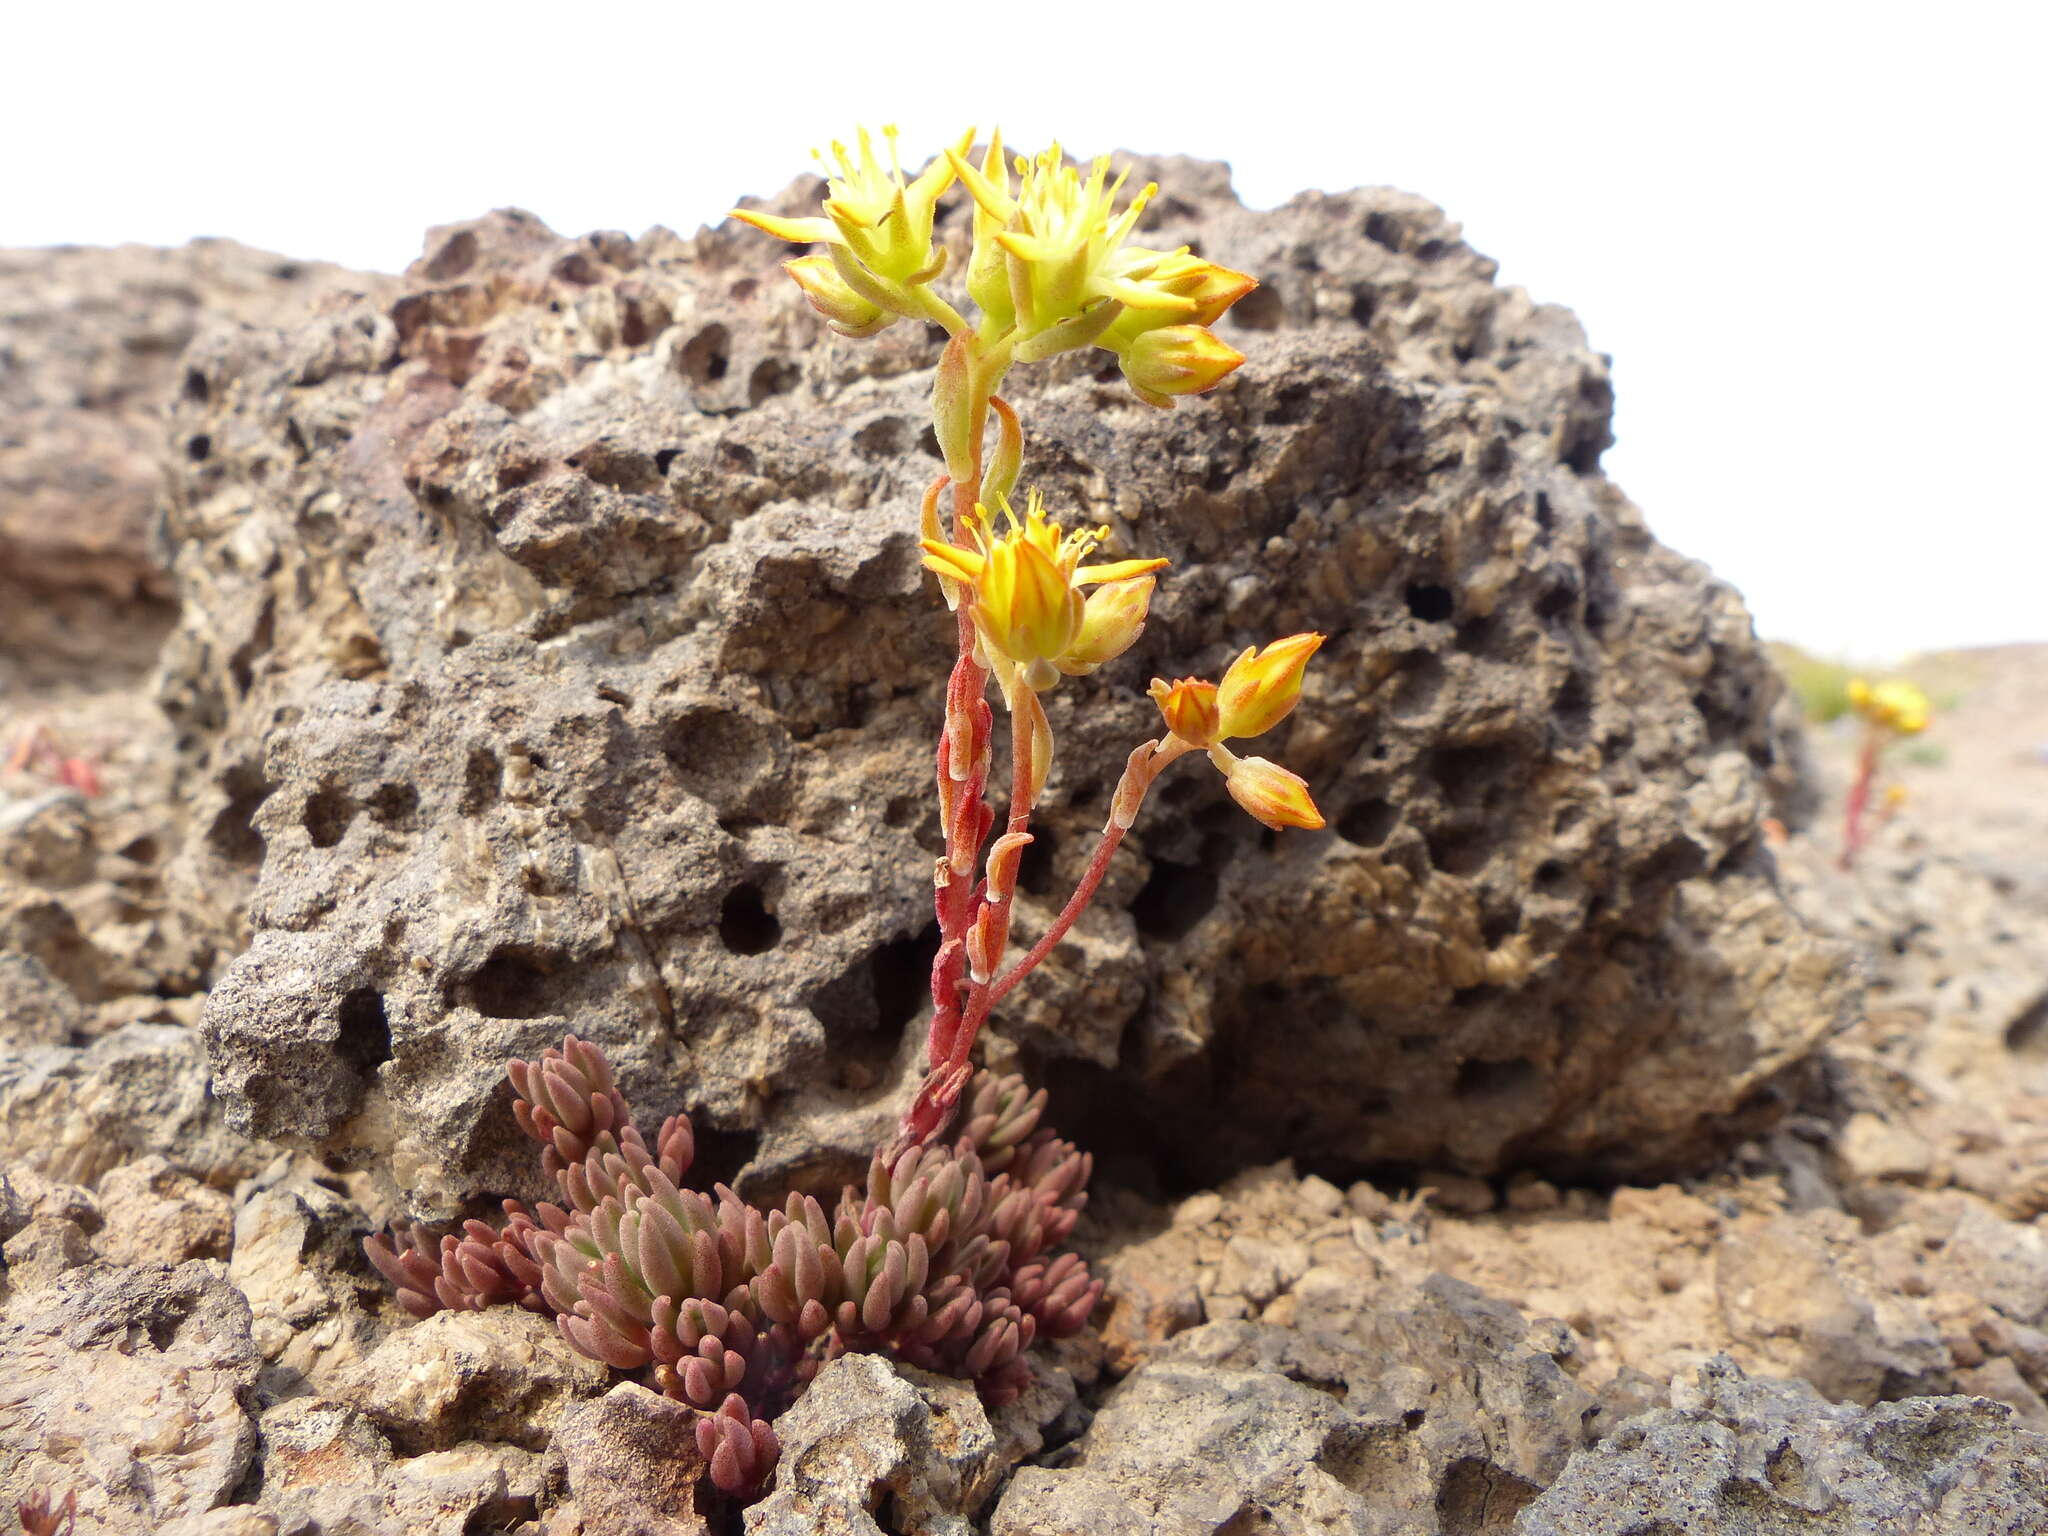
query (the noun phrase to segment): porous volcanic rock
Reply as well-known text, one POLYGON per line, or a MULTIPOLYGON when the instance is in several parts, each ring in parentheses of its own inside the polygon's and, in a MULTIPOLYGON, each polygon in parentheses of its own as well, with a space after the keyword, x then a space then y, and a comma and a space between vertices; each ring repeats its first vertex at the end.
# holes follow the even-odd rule
MULTIPOLYGON (((573 1029, 602 1043, 645 1113, 692 1110, 707 1162, 761 1185, 854 1172, 914 1075, 930 923, 930 749, 952 634, 915 551, 916 496, 938 468, 924 420, 937 337, 903 324, 864 344, 830 338, 775 266, 787 251, 745 227, 567 240, 515 212, 436 230, 400 289, 286 328, 214 325, 187 351, 172 432, 208 452, 177 456, 167 522, 184 615, 166 650, 161 697, 184 733, 196 829, 167 876, 185 909, 254 935, 212 993, 203 1024, 216 1082, 237 1127, 390 1169, 422 1215, 536 1185, 532 1157, 511 1128, 500 1064, 573 1029)), ((1020 900, 1019 938, 1042 930, 1091 852, 1116 764, 1159 725, 1142 685, 1154 672, 1216 674, 1242 646, 1311 627, 1329 634, 1299 712, 1260 748, 1308 777, 1331 817, 1326 833, 1264 836, 1196 760, 1157 791, 1092 914, 999 1020, 989 1049, 1054 1081, 1068 1132, 1209 1177, 1275 1155, 1486 1173, 1510 1164, 1638 1175, 1695 1163, 1774 1106, 1776 1081, 1855 1005, 1854 975, 1781 901, 1756 829, 1777 765, 1774 678, 1735 593, 1657 543, 1598 463, 1609 436, 1609 374, 1568 313, 1506 288, 1435 207, 1389 190, 1304 195, 1272 213, 1241 208, 1221 166, 1163 160, 1147 240, 1199 246, 1264 283, 1224 324, 1250 360, 1218 393, 1164 413, 1137 404, 1098 352, 1019 372, 1009 389, 1029 432, 1026 474, 1064 518, 1107 522, 1121 547, 1173 557, 1148 632, 1130 657, 1048 696, 1060 750, 1020 900)))
POLYGON ((1690 1536, 1908 1531, 1933 1536, 1999 1536, 2048 1528, 2048 1438, 2014 1426, 2005 1406, 1967 1397, 1916 1398, 1869 1408, 1829 1403, 1801 1381, 1748 1379, 1725 1354, 1707 1363, 1681 1402, 1630 1421, 1599 1446, 1579 1452, 1552 1486, 1521 1513, 1514 1528, 1526 1536, 1579 1536, 1593 1532, 1683 1532, 1690 1536))
POLYGON ((1168 1536, 1237 1529, 1324 1530, 1388 1536, 1500 1530, 1554 1478, 1585 1439, 1595 1404, 1549 1353, 1566 1334, 1531 1324, 1513 1309, 1449 1278, 1379 1284, 1333 1268, 1316 1268, 1298 1286, 1292 1327, 1249 1321, 1215 1321, 1170 1340, 1107 1396, 1089 1429, 1057 1469, 1025 1468, 1011 1479, 991 1521, 993 1536, 1048 1536, 1071 1531, 1153 1532, 1168 1536))
POLYGON ((212 1263, 193 1261, 173 1267, 89 1268, 64 1277, 56 1287, 11 1310, 0 1332, 0 1497, 17 1501, 36 1488, 77 1493, 82 1530, 160 1530, 225 1503, 251 1467, 258 1438, 245 1401, 261 1364, 250 1335, 248 1304, 212 1263))
MULTIPOLYGON (((282 323, 339 285, 373 289, 389 279, 359 278, 331 265, 293 261, 224 240, 200 240, 175 250, 143 247, 0 250, 0 650, 33 676, 65 664, 146 669, 173 617, 171 582, 149 551, 150 526, 162 488, 163 406, 182 383, 177 360, 206 316, 230 316, 254 323, 282 323)), ((203 458, 205 443, 187 439, 178 451, 203 458)))

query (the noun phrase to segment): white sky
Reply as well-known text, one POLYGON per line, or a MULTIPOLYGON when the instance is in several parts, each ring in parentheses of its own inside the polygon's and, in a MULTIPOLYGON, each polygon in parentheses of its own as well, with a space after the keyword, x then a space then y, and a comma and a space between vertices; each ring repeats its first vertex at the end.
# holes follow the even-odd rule
POLYGON ((2037 4, 1443 3, 1212 6, 1200 0, 990 3, 497 3, 16 5, 0 40, 0 245, 180 241, 214 233, 302 257, 394 270, 416 256, 424 227, 516 203, 561 230, 691 228, 808 167, 807 149, 863 121, 899 120, 908 153, 998 120, 1012 143, 1181 152, 1230 160, 1245 201, 1267 207, 1308 186, 1399 185, 1443 204, 1513 283, 1573 308, 1616 367, 1619 445, 1604 460, 1668 543, 1706 561, 1745 592, 1763 633, 1876 661, 1918 648, 2048 638, 2048 496, 2040 468, 2048 359, 2043 259, 2048 10, 2037 4))

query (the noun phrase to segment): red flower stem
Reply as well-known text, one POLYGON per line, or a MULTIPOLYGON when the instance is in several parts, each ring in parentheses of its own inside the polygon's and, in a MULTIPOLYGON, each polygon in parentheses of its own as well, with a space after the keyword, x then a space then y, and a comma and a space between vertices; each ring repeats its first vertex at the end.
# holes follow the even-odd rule
POLYGON ((1865 839, 1864 820, 1882 742, 1881 731, 1874 723, 1867 726, 1856 769, 1847 800, 1843 848, 1838 863, 1838 868, 1845 871, 1850 868, 1865 839))
POLYGON ((1112 814, 1095 852, 1068 902, 1038 942, 1013 966, 985 989, 982 1016, 1030 973, 1061 942, 1094 897, 1125 834, 1159 772, 1193 748, 1171 736, 1165 745, 1148 743, 1132 755, 1112 802, 1124 815, 1112 814))

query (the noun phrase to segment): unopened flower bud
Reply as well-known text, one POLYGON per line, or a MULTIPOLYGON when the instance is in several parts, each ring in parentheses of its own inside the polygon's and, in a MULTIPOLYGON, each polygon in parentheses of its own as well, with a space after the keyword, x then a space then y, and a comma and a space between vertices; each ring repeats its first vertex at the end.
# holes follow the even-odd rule
POLYGON ((1102 585, 1087 597, 1079 635, 1057 661, 1060 670, 1070 676, 1086 675, 1129 649, 1142 634, 1156 580, 1149 575, 1102 585))
POLYGON ((855 292, 846 282, 829 256, 817 254, 786 261, 782 266, 832 329, 846 336, 858 338, 870 336, 891 324, 898 318, 855 292))
POLYGON ((1171 407, 1175 396, 1202 393, 1212 388, 1245 360, 1243 355, 1200 325, 1180 324, 1141 332, 1121 355, 1122 372, 1140 398, 1156 406, 1171 407))
POLYGON ((1305 666, 1325 638, 1319 633, 1303 633, 1275 641, 1261 650, 1247 647, 1226 672, 1219 687, 1220 736, 1226 738, 1253 737, 1270 730, 1290 713, 1299 699, 1305 666))
POLYGON ((1206 747, 1218 742, 1221 723, 1217 685, 1200 679, 1183 678, 1170 685, 1164 679, 1154 678, 1147 693, 1158 705, 1168 730, 1191 746, 1206 747))
POLYGON ((1261 757, 1236 758, 1215 747, 1210 755, 1225 774, 1228 790, 1235 801, 1259 822, 1272 829, 1297 828, 1313 830, 1326 825, 1312 799, 1306 782, 1291 772, 1261 757))

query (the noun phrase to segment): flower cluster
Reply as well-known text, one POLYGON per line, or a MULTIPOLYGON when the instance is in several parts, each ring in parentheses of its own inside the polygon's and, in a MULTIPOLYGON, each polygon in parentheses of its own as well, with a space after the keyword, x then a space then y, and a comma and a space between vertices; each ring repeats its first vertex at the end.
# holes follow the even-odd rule
POLYGON ((925 1368, 970 1378, 991 1404, 1011 1399, 1029 1375, 1021 1356, 1037 1336, 1069 1336, 1083 1327, 1102 1290, 1078 1255, 1058 1252, 1085 1202, 1091 1159, 1039 1125, 1046 1096, 1026 1092, 1020 1079, 979 1075, 958 1138, 875 1155, 864 1189, 848 1188, 830 1217, 817 1199, 798 1193, 764 1213, 720 1183, 706 1193, 683 1184, 695 1152, 689 1120, 671 1116, 650 1147, 635 1128, 601 1050, 571 1035, 536 1062, 510 1062, 518 1125, 539 1144, 563 1202, 528 1208, 509 1200, 504 1228, 476 1221, 435 1241, 413 1227, 368 1239, 365 1250, 412 1314, 513 1304, 551 1315, 577 1351, 621 1370, 648 1370, 660 1391, 698 1411, 697 1438, 717 1486, 735 1495, 759 1488, 779 1454, 770 1420, 802 1389, 820 1361, 846 1351, 883 1351, 925 1368))
POLYGON ((1850 708, 1870 725, 1898 735, 1915 735, 1925 730, 1931 718, 1931 706, 1926 694, 1917 685, 1902 679, 1887 680, 1874 685, 1861 677, 1850 680, 1846 690, 1850 708))
POLYGON ((834 143, 822 215, 793 219, 739 209, 734 216, 780 239, 822 246, 785 267, 835 331, 865 337, 900 318, 922 318, 948 333, 931 393, 934 433, 946 466, 923 497, 921 552, 958 624, 958 650, 935 767, 945 852, 934 881, 940 943, 933 965, 927 1078, 903 1125, 902 1145, 925 1144, 948 1125, 972 1072, 971 1051, 990 1009, 1060 942, 1089 902, 1155 778, 1182 754, 1205 751, 1242 807, 1268 827, 1319 828, 1324 823, 1302 778, 1261 757, 1239 758, 1225 742, 1270 731, 1299 699, 1304 667, 1324 637, 1300 633, 1243 655, 1219 685, 1193 679, 1154 684, 1169 732, 1132 750, 1112 798, 1103 840, 1066 905, 1031 950, 1005 971, 1016 875, 1055 746, 1039 694, 1125 654, 1143 633, 1162 558, 1096 560, 1108 528, 1062 529, 1034 490, 1020 518, 1012 501, 1023 459, 1023 428, 999 390, 1010 369, 1091 345, 1112 351, 1137 398, 1159 408, 1213 388, 1245 360, 1210 330, 1256 280, 1182 248, 1154 250, 1132 240, 1157 187, 1148 183, 1119 205, 1127 179, 1098 158, 1083 173, 1054 145, 1037 156, 1007 159, 998 133, 975 163, 971 129, 913 178, 906 178, 889 129, 886 169, 864 130, 853 151, 834 143), (960 284, 972 321, 938 290, 949 252, 934 236, 939 198, 958 180, 972 202, 972 247, 960 284), (993 679, 1012 718, 1008 822, 998 833, 988 799, 994 716, 984 696, 993 679))
MULTIPOLYGON (((1924 691, 1908 680, 1892 679, 1873 685, 1861 677, 1850 680, 1846 692, 1851 710, 1864 721, 1864 735, 1845 804, 1843 847, 1837 864, 1844 870, 1851 868, 1866 836, 1866 818, 1871 792, 1878 775, 1884 750, 1896 738, 1918 735, 1929 727, 1932 706, 1924 691)), ((1904 791, 1895 785, 1889 788, 1879 824, 1889 820, 1903 801, 1904 791)))
POLYGON ((1006 162, 1000 134, 993 135, 978 168, 969 159, 972 129, 912 180, 902 173, 894 128, 884 128, 889 163, 885 169, 865 128, 852 149, 837 141, 820 161, 831 171, 823 215, 796 219, 738 209, 733 216, 785 241, 823 245, 824 251, 785 262, 785 269, 836 332, 867 337, 904 317, 933 321, 958 334, 966 322, 932 287, 948 265, 946 251, 932 240, 936 202, 958 177, 974 201, 973 246, 964 288, 982 316, 975 334, 999 355, 998 369, 1094 344, 1113 352, 1136 396, 1158 407, 1212 388, 1245 360, 1209 329, 1256 281, 1194 255, 1185 246, 1165 252, 1128 243, 1157 186, 1149 183, 1116 211, 1127 173, 1109 181, 1107 157, 1094 160, 1085 181, 1056 144, 1035 157, 1006 162))

